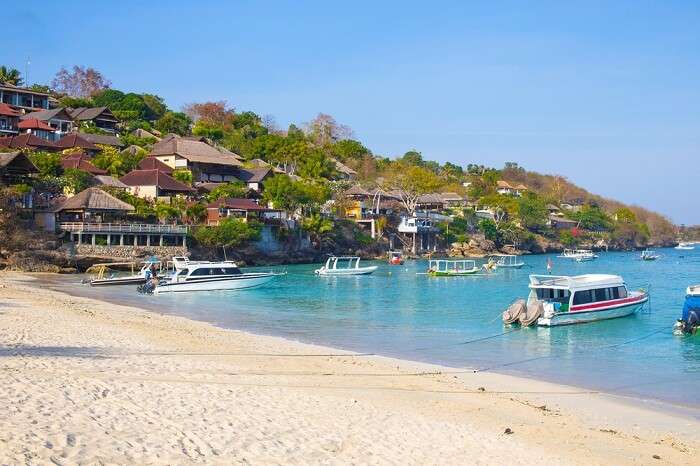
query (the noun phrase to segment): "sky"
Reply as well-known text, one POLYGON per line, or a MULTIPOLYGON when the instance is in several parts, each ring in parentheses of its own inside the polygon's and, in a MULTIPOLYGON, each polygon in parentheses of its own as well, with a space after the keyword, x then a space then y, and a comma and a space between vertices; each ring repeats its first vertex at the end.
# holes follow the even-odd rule
POLYGON ((62 1, 59 8, 41 1, 25 0, 5 5, 0 63, 28 71, 29 83, 49 83, 61 66, 86 65, 100 70, 119 90, 159 94, 176 111, 187 103, 223 99, 235 108, 273 116, 280 127, 311 120, 320 111, 353 128, 355 136, 376 154, 393 157, 415 148, 427 159, 462 164, 476 163, 499 168, 508 160, 542 173, 561 174, 592 192, 661 212, 677 223, 700 224, 697 184, 700 178, 700 1, 432 1, 204 1, 62 1))

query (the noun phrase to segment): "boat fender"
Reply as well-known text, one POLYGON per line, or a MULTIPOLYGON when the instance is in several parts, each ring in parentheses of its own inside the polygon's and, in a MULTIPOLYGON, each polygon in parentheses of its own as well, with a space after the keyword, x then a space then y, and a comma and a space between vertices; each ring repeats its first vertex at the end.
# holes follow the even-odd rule
POLYGON ((517 322, 522 312, 526 310, 526 303, 524 299, 519 299, 514 302, 504 311, 502 315, 502 319, 504 324, 509 325, 517 322))

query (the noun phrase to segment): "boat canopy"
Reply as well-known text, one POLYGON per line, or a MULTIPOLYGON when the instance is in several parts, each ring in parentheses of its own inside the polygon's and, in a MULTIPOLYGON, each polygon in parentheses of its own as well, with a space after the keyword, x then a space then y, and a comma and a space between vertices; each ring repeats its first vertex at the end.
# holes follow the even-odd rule
POLYGON ((456 270, 456 271, 465 270, 471 270, 475 268, 476 264, 474 260, 429 260, 429 270, 439 271, 456 270))
POLYGON ((588 289, 600 287, 624 286, 623 278, 617 275, 601 274, 584 274, 586 275, 572 276, 536 275, 530 275, 530 283, 529 287, 532 289, 542 288, 575 290, 580 289, 588 289))

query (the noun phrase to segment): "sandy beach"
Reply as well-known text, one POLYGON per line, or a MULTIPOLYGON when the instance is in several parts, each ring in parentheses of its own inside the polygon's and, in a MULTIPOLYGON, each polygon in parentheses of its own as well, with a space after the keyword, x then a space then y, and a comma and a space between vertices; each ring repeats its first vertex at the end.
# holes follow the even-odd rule
POLYGON ((376 356, 358 355, 333 349, 220 328, 205 323, 63 294, 41 288, 41 275, 0 274, 0 411, 0 464, 200 464, 300 465, 395 464, 399 465, 500 464, 697 464, 700 441, 700 422, 677 411, 659 411, 630 400, 576 388, 491 373, 474 373, 376 356))

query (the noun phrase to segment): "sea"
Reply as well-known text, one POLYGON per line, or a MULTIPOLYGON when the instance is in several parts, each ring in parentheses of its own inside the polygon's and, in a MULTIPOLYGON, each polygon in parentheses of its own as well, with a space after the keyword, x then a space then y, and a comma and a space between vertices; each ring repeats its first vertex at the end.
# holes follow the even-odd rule
POLYGON ((250 268, 245 270, 287 271, 287 275, 265 287, 240 291, 142 295, 132 286, 94 288, 80 284, 83 276, 63 276, 49 283, 53 289, 207 322, 218 326, 344 349, 460 368, 476 369, 546 380, 611 393, 647 403, 676 407, 700 419, 700 337, 675 336, 671 328, 681 313, 687 285, 700 283, 700 248, 693 250, 660 249, 658 261, 641 261, 638 252, 601 252, 597 260, 580 263, 553 255, 523 256, 523 269, 499 269, 495 273, 464 277, 431 277, 425 274, 428 260, 407 260, 404 265, 394 266, 382 261, 362 262, 380 266, 372 276, 322 277, 313 273, 321 264, 250 268), (515 298, 527 298, 529 274, 547 274, 547 260, 551 260, 554 275, 598 273, 622 275, 630 290, 647 289, 652 297, 646 307, 635 315, 601 322, 549 328, 503 327, 501 314, 515 298))

